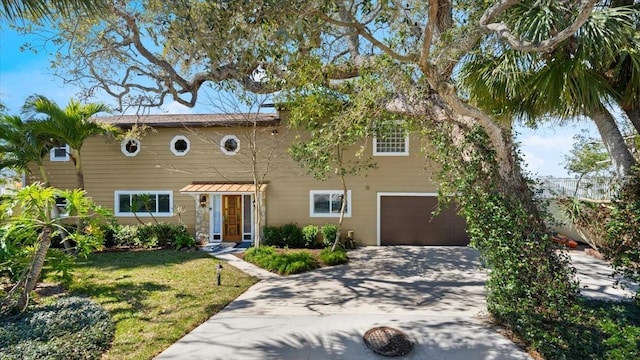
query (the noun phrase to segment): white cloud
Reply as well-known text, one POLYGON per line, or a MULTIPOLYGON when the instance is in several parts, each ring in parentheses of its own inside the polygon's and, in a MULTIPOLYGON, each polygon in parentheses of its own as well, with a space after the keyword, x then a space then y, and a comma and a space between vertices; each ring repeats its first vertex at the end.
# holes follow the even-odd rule
POLYGON ((526 167, 533 175, 546 176, 565 177, 569 176, 563 165, 566 156, 572 148, 574 141, 573 136, 580 131, 581 128, 588 125, 583 123, 580 126, 572 125, 563 126, 555 125, 542 126, 537 129, 519 128, 517 137, 526 167))

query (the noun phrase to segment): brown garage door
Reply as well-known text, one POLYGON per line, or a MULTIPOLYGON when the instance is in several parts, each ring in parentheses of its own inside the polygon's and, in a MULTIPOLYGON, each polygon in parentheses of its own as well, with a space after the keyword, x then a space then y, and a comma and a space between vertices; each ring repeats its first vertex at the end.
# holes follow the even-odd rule
POLYGON ((455 207, 452 203, 447 209, 443 209, 438 215, 432 217, 432 212, 436 209, 438 201, 436 196, 381 196, 380 208, 380 229, 381 245, 469 245, 469 239, 466 233, 466 224, 464 219, 456 213, 455 207))

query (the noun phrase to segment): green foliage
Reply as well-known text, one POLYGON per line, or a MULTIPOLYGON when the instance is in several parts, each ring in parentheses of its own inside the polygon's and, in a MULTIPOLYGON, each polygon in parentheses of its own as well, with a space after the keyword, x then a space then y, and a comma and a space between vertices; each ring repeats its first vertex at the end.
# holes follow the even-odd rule
POLYGON ((348 262, 348 258, 347 253, 344 249, 336 249, 335 251, 331 251, 331 247, 327 247, 320 252, 319 257, 322 263, 329 266, 344 264, 348 262))
MULTIPOLYGON (((614 268, 615 272, 637 282, 640 282, 640 231, 640 189, 637 185, 640 180, 640 173, 637 168, 632 171, 626 184, 624 184, 615 199, 610 203, 597 202, 578 199, 562 199, 563 211, 576 228, 584 234, 589 244, 601 252, 614 268)), ((640 298, 640 291, 635 296, 640 298)))
POLYGON ((245 253, 244 259, 249 262, 253 263, 260 267, 270 271, 285 275, 294 274, 308 271, 318 267, 318 263, 308 251, 290 251, 278 252, 273 246, 260 246, 262 247, 248 249, 245 253))
POLYGON ((282 240, 281 227, 277 226, 265 226, 263 230, 263 245, 268 246, 284 247, 284 244, 282 240))
POLYGON ((565 168, 570 173, 577 174, 580 178, 586 176, 594 176, 598 177, 605 176, 611 176, 613 173, 612 164, 608 153, 602 142, 588 137, 584 135, 575 135, 573 146, 569 154, 565 156, 565 168))
POLYGON ((186 226, 181 224, 157 223, 152 223, 141 225, 132 225, 118 226, 114 227, 114 234, 113 238, 115 246, 120 246, 136 248, 149 248, 160 247, 167 248, 174 247, 178 248, 189 245, 192 241, 195 245, 195 240, 188 234, 186 226))
POLYGON ((307 225, 302 228, 302 234, 304 241, 304 247, 307 248, 314 248, 318 246, 318 241, 319 227, 315 225, 307 225))
MULTIPOLYGON (((602 251, 604 256, 610 261, 616 272, 633 280, 640 283, 640 185, 640 167, 636 167, 633 171, 627 183, 623 186, 616 199, 614 199, 610 213, 609 221, 606 223, 607 241, 607 245, 602 251)), ((640 288, 636 294, 636 298, 640 300, 640 288)))
POLYGON ((138 235, 138 226, 124 225, 126 226, 119 226, 115 231, 114 238, 114 242, 116 246, 136 247, 142 247, 142 243, 138 235))
MULTIPOLYGON (((569 257, 556 253, 556 246, 551 240, 542 221, 543 217, 523 177, 517 172, 509 178, 500 173, 492 146, 485 132, 479 127, 467 130, 463 138, 454 138, 456 142, 449 135, 452 131, 452 125, 442 124, 426 134, 434 151, 431 155, 443 166, 441 194, 453 194, 462 214, 466 219, 472 246, 480 251, 484 262, 490 269, 487 285, 487 308, 497 321, 511 328, 517 334, 530 340, 545 335, 545 329, 529 325, 557 321, 566 309, 570 308, 577 295, 578 289, 573 277, 573 272, 568 265, 569 257), (540 331, 535 334, 522 333, 529 331, 540 331)), ((441 196, 441 202, 446 203, 448 196, 441 196)))
POLYGON ((0 359, 58 359, 62 360, 79 359, 98 359, 110 347, 114 334, 114 324, 109 315, 105 310, 94 302, 86 298, 76 297, 64 297, 57 299, 54 303, 37 307, 27 314, 9 317, 0 317, 0 359))
POLYGON ((304 247, 304 243, 305 243, 301 229, 294 223, 290 223, 282 226, 281 231, 282 240, 285 247, 292 248, 300 248, 304 247))
POLYGON ((338 226, 334 224, 326 224, 321 227, 321 231, 323 242, 323 247, 332 246, 335 240, 338 230, 338 226))
POLYGON ((628 302, 616 303, 597 301, 586 301, 582 300, 572 306, 565 308, 556 319, 546 319, 541 317, 533 318, 527 323, 520 324, 518 328, 512 328, 529 344, 546 359, 604 359, 619 360, 634 359, 640 357, 640 309, 637 304, 628 302))
POLYGON ((290 223, 280 226, 266 226, 264 229, 263 245, 270 246, 294 248, 300 248, 304 247, 305 242, 302 231, 296 224, 290 223))
POLYGON ((185 232, 184 233, 180 233, 176 235, 175 242, 175 249, 178 250, 182 248, 191 248, 195 246, 196 244, 194 237, 189 234, 185 232))

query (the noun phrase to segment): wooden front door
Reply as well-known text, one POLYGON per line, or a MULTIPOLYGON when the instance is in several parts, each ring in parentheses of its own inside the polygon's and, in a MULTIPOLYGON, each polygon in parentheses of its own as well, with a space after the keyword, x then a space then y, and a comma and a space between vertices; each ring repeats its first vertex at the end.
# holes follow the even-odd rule
POLYGON ((241 195, 223 195, 222 199, 223 205, 223 240, 227 241, 242 242, 242 199, 241 195))

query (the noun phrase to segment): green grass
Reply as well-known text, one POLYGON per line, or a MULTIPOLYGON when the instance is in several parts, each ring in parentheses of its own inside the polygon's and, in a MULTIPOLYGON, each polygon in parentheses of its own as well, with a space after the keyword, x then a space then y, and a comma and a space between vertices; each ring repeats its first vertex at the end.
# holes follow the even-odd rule
POLYGON ((92 254, 87 260, 79 260, 74 273, 74 280, 69 289, 72 294, 86 294, 105 308, 111 315, 116 325, 115 338, 112 346, 102 359, 151 359, 194 328, 219 311, 258 280, 243 273, 232 266, 224 266, 221 286, 216 286, 215 267, 220 261, 207 254, 199 252, 183 252, 167 250, 120 252, 92 254))

